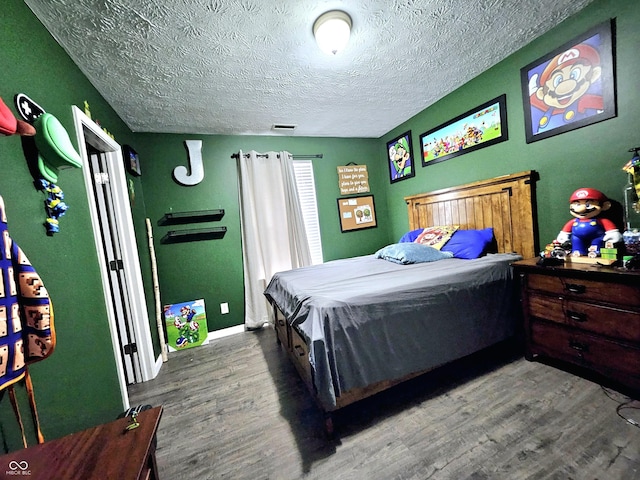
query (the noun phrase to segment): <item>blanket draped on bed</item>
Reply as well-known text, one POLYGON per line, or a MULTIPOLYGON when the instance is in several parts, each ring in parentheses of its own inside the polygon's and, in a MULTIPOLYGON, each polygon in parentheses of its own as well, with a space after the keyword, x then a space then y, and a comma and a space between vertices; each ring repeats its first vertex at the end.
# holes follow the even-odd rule
POLYGON ((264 292, 271 303, 277 305, 291 325, 301 333, 309 345, 313 380, 321 404, 329 411, 336 405, 336 398, 343 392, 381 381, 401 378, 412 373, 439 366, 511 337, 515 333, 519 318, 511 264, 522 257, 515 254, 491 254, 474 260, 444 259, 429 263, 401 265, 376 258, 372 255, 334 261, 275 274, 264 292))

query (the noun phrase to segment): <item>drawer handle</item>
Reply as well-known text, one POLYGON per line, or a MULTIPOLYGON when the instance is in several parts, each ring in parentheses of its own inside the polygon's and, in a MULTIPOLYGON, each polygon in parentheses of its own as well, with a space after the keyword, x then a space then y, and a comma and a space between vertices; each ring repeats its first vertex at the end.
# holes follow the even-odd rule
POLYGON ((285 326, 285 323, 283 319, 278 319, 277 322, 279 326, 285 326))
POLYGON ((569 344, 570 348, 571 348, 581 353, 590 351, 589 350, 589 346, 585 344, 573 341, 570 341, 569 344))
POLYGON ((566 290, 571 293, 578 294, 583 294, 586 292, 586 288, 584 285, 567 283, 565 287, 566 290))
POLYGON ((303 357, 305 353, 303 347, 300 345, 296 345, 292 348, 297 351, 298 356, 303 357))
POLYGON ((572 320, 578 322, 586 322, 587 320, 587 315, 583 313, 568 310, 566 313, 567 317, 572 320))

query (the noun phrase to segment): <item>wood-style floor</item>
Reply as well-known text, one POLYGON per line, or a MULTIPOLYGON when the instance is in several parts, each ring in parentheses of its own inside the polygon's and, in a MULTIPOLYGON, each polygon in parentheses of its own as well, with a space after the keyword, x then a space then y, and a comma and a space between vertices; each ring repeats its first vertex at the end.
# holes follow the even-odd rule
MULTIPOLYGON (((158 433, 157 456, 161 480, 221 479, 346 479, 363 480, 416 479, 488 479, 621 480, 640 479, 640 429, 617 416, 616 407, 628 398, 588 380, 544 364, 526 361, 516 352, 492 351, 438 370, 335 413, 336 437, 328 441, 323 434, 323 418, 289 360, 276 344, 274 332, 269 328, 215 340, 207 345, 171 354, 156 380, 129 387, 131 404, 164 405, 164 412, 158 433)), ((624 409, 620 412, 640 423, 640 411, 624 409)))

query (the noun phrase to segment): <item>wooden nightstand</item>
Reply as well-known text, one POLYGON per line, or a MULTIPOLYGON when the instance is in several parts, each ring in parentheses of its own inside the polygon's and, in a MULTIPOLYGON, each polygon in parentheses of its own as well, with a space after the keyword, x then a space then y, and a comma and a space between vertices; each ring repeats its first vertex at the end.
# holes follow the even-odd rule
POLYGON ((521 283, 521 294, 525 325, 525 357, 534 361, 538 356, 562 361, 588 369, 635 391, 640 391, 640 272, 628 271, 612 267, 567 262, 562 266, 544 267, 536 265, 538 258, 517 261, 513 265, 521 283))
POLYGON ((125 429, 131 422, 131 417, 123 418, 24 449, 0 456, 0 471, 4 471, 7 478, 28 478, 32 480, 46 480, 54 478, 58 480, 158 480, 158 473, 155 456, 156 442, 156 434, 162 413, 162 407, 158 406, 141 412, 138 416, 139 427, 131 430, 125 429))

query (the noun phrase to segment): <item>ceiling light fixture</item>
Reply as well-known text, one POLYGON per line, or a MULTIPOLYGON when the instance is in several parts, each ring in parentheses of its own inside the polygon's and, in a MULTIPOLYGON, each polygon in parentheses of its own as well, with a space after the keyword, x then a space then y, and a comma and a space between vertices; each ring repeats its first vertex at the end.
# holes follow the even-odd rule
POLYGON ((325 13, 318 17, 313 26, 313 32, 320 49, 326 53, 334 55, 344 49, 348 42, 352 25, 351 17, 343 11, 333 10, 325 13))

